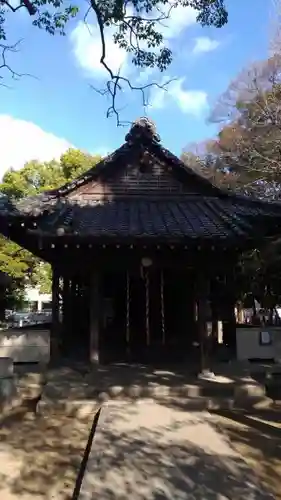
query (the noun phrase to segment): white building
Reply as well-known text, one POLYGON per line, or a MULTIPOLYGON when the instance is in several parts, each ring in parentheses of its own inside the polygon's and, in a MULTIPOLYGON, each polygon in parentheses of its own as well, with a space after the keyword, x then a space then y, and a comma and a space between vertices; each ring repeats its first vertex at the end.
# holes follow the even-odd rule
POLYGON ((25 292, 25 299, 28 303, 33 305, 35 310, 39 312, 40 312, 44 309, 50 309, 51 307, 51 294, 41 294, 39 290, 35 288, 26 287, 25 292))

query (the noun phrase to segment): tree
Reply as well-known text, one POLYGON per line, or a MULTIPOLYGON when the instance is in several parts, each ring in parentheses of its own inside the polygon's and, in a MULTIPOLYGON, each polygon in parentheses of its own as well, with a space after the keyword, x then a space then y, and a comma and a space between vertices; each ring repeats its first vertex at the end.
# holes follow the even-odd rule
POLYGON ((34 195, 41 191, 58 187, 65 183, 65 177, 60 162, 54 161, 42 163, 35 160, 27 163, 24 166, 21 170, 15 170, 12 168, 7 171, 4 175, 0 187, 1 192, 12 198, 21 198, 25 196, 34 195))
POLYGON ((23 299, 23 294, 24 284, 28 281, 28 277, 36 267, 37 261, 33 255, 13 242, 1 236, 0 239, 0 268, 1 276, 8 276, 12 279, 6 281, 5 286, 1 286, 0 295, 0 319, 2 320, 4 316, 4 312, 5 308, 10 308, 22 303, 23 299))
MULTIPOLYGON (((266 60, 260 62, 240 73, 220 98, 212 116, 213 121, 219 122, 221 128, 215 138, 197 145, 189 146, 183 155, 183 159, 187 164, 219 186, 248 194, 255 194, 262 198, 280 199, 281 179, 280 154, 281 132, 280 101, 281 103, 280 57, 278 53, 266 60)), ((263 247, 241 255, 236 274, 236 298, 247 304, 255 298, 265 307, 270 309, 281 300, 281 260, 280 256, 281 244, 280 238, 263 242, 263 247)))
MULTIPOLYGON (((37 161, 31 161, 25 164, 23 168, 18 171, 11 169, 6 172, 0 185, 0 192, 9 196, 10 198, 19 199, 23 197, 36 194, 42 191, 53 189, 61 186, 97 164, 101 157, 97 155, 92 156, 79 150, 70 149, 62 155, 59 161, 53 161, 41 163, 37 161)), ((27 284, 38 287, 42 293, 46 293, 50 292, 51 282, 51 270, 49 265, 41 261, 29 252, 3 237, 0 237, 0 270, 13 278, 11 294, 11 286, 8 291, 10 300, 15 292, 18 299, 21 299, 21 289, 27 284)))
MULTIPOLYGON (((281 187, 281 82, 281 32, 280 28, 281 0, 271 0, 274 4, 274 28, 271 32, 268 58, 257 62, 242 70, 220 97, 211 114, 210 120, 220 126, 219 131, 213 139, 188 147, 183 154, 183 160, 198 172, 208 178, 216 185, 249 195, 253 194, 262 198, 267 198, 271 200, 280 199, 281 187)), ((272 308, 272 304, 280 303, 281 299, 281 241, 279 237, 273 240, 265 241, 263 247, 242 255, 236 272, 237 298, 243 300, 256 298, 266 307, 272 308)))
POLYGON ((68 22, 79 14, 87 24, 88 14, 94 14, 99 32, 101 48, 100 53, 100 61, 108 75, 108 80, 103 90, 99 90, 99 94, 111 96, 111 104, 107 112, 107 116, 115 115, 118 124, 120 124, 116 101, 117 96, 124 86, 141 92, 145 105, 145 89, 151 85, 160 85, 153 83, 138 87, 133 84, 119 72, 116 75, 107 63, 107 49, 106 38, 110 29, 115 43, 129 54, 133 65, 142 68, 157 68, 162 72, 172 63, 172 50, 165 42, 161 29, 161 24, 170 17, 171 12, 175 9, 180 7, 194 9, 197 14, 197 21, 203 26, 214 26, 219 28, 227 23, 228 16, 223 0, 90 0, 84 13, 82 5, 68 4, 62 0, 21 0, 17 7, 8 0, 2 0, 0 12, 0 37, 2 52, 2 61, 1 70, 7 70, 14 77, 20 76, 11 67, 7 62, 7 52, 17 50, 17 45, 6 44, 7 33, 5 23, 9 11, 15 12, 23 8, 28 11, 33 20, 32 25, 45 30, 52 35, 58 33, 65 36, 68 22))
POLYGON ((216 140, 208 140, 200 143, 187 146, 181 156, 182 161, 190 168, 191 168, 204 177, 211 181, 213 185, 217 186, 223 189, 238 191, 243 190, 243 183, 239 176, 235 172, 229 171, 219 153, 216 140))
POLYGON ((252 191, 260 196, 272 198, 279 197, 281 178, 280 158, 281 122, 280 108, 281 92, 281 55, 276 54, 266 60, 257 62, 248 69, 243 70, 229 86, 225 93, 220 97, 211 116, 211 121, 219 123, 221 128, 215 141, 216 154, 228 170, 243 178, 244 189, 249 195, 252 191))
POLYGON ((94 166, 101 159, 100 155, 94 155, 94 156, 77 149, 68 149, 60 158, 60 167, 62 171, 63 176, 67 182, 77 177, 82 174, 87 170, 94 166))
POLYGON ((271 7, 269 29, 269 58, 279 53, 280 55, 281 47, 281 0, 271 0, 271 7))
POLYGON ((97 155, 91 155, 80 150, 70 149, 60 156, 60 161, 53 160, 48 162, 39 162, 35 160, 26 163, 21 170, 15 170, 12 168, 6 171, 0 185, 0 191, 12 198, 21 198, 25 196, 35 195, 40 192, 60 187, 65 183, 72 180, 90 168, 96 165, 101 160, 101 156, 97 155))

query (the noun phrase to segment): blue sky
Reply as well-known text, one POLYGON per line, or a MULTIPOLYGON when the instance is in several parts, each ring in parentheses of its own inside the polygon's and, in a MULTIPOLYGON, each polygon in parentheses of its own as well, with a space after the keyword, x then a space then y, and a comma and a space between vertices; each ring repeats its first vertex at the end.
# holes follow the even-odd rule
MULTIPOLYGON (((98 64, 99 46, 94 24, 91 28, 92 37, 79 18, 70 23, 67 37, 52 37, 32 26, 28 14, 20 11, 9 15, 7 24, 8 40, 11 44, 22 38, 19 53, 9 55, 10 65, 18 72, 29 73, 37 78, 25 77, 13 82, 7 77, 6 82, 11 88, 1 87, 0 128, 4 150, 1 161, 1 173, 11 166, 18 167, 30 158, 49 159, 53 156, 57 156, 70 145, 95 153, 108 153, 122 144, 127 128, 117 128, 114 120, 105 117, 108 104, 107 100, 92 90, 89 85, 102 89, 104 76, 98 64)), ((268 45, 270 0, 227 0, 229 23, 223 29, 202 28, 194 22, 194 13, 180 10, 162 30, 174 53, 174 61, 163 78, 178 78, 169 87, 167 92, 152 91, 150 97, 151 106, 146 113, 155 121, 164 145, 178 155, 188 143, 201 140, 214 134, 216 128, 206 123, 209 107, 226 88, 228 84, 247 63, 267 56, 268 45)), ((160 82, 163 76, 156 72, 151 75, 132 70, 122 54, 112 44, 109 35, 108 44, 108 56, 111 64, 116 65, 123 62, 122 71, 136 82, 148 78, 160 82)), ((120 106, 125 106, 120 116, 125 120, 132 120, 144 114, 139 93, 124 92, 120 99, 120 106)), ((87 4, 80 0, 82 7, 87 4)))

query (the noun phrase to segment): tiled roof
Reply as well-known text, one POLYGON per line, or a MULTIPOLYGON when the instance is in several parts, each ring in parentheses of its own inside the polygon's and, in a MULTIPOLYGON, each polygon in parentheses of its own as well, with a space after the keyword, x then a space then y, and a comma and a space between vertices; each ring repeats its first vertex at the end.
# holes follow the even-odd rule
MULTIPOLYGON (((26 221, 26 228, 33 224, 41 231, 54 235, 61 234, 122 239, 127 238, 136 238, 191 239, 229 239, 262 237, 265 233, 262 226, 271 230, 281 219, 281 204, 265 202, 255 199, 251 199, 222 191, 188 167, 175 156, 159 144, 159 138, 155 134, 154 127, 149 125, 144 120, 134 124, 126 139, 126 143, 91 169, 76 179, 57 189, 14 202, 4 196, 0 197, 0 221, 3 228, 9 227, 10 219, 21 224, 26 221), (134 189, 124 189, 121 182, 121 191, 113 188, 111 201, 93 195, 90 201, 85 194, 85 186, 90 186, 99 180, 103 186, 109 186, 117 171, 125 167, 132 172, 134 165, 138 163, 145 153, 154 165, 164 165, 164 171, 172 175, 186 190, 176 190, 176 194, 172 194, 173 189, 166 191, 157 190, 161 183, 156 182, 157 189, 151 189, 153 177, 140 187, 138 177, 134 178, 134 189), (197 189, 190 188, 196 184, 197 189), (79 195, 75 201, 75 193, 79 195)), ((163 181, 164 174, 160 175, 163 181)))
POLYGON ((253 217, 247 215, 247 210, 232 204, 230 200, 226 200, 210 197, 199 197, 186 200, 169 200, 165 201, 149 200, 119 200, 109 203, 92 205, 66 204, 62 210, 56 211, 38 221, 41 230, 53 234, 69 235, 78 234, 84 237, 88 236, 120 239, 127 238, 156 238, 180 240, 185 239, 226 239, 253 236, 256 228, 253 217))

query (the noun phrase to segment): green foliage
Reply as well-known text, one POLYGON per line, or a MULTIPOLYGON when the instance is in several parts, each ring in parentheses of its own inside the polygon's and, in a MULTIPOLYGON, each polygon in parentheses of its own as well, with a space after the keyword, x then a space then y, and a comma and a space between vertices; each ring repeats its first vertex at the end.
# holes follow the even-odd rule
MULTIPOLYGON (((22 0, 18 8, 27 8, 31 16, 35 17, 32 21, 33 26, 43 30, 52 35, 58 34, 65 35, 69 22, 79 14, 80 18, 85 18, 89 12, 94 13, 100 31, 101 49, 105 49, 104 30, 108 27, 112 27, 114 31, 113 36, 114 42, 131 54, 132 64, 141 67, 155 67, 162 71, 167 68, 172 61, 172 53, 170 47, 165 46, 165 41, 161 31, 161 25, 170 14, 172 10, 180 7, 193 8, 197 13, 197 21, 203 26, 214 26, 219 28, 227 23, 228 17, 224 0, 105 0, 92 0, 89 4, 80 2, 75 5, 61 0, 36 0, 32 1, 22 0)), ((5 23, 9 9, 15 12, 15 7, 6 0, 0 11, 0 38, 6 41, 6 28, 5 23)))
POLYGON ((65 36, 66 32, 66 27, 68 23, 71 19, 76 17, 79 11, 78 6, 72 5, 70 4, 65 7, 64 4, 69 3, 62 0, 36 0, 32 3, 36 8, 36 19, 31 23, 37 27, 46 30, 49 34, 54 35, 58 33, 61 35, 65 36))
POLYGON ((4 300, 2 303, 4 307, 4 308, 11 309, 16 309, 21 310, 24 305, 25 301, 24 293, 24 289, 22 285, 22 282, 17 280, 13 280, 10 285, 11 286, 7 287, 5 295, 4 300))
MULTIPOLYGON (((110 31, 113 42, 122 49, 127 52, 130 63, 137 68, 144 68, 155 69, 161 72, 165 71, 173 61, 173 56, 171 45, 164 34, 165 24, 175 9, 180 8, 193 9, 197 14, 197 21, 203 26, 214 26, 219 28, 227 23, 228 15, 225 6, 225 0, 92 0, 88 2, 78 2, 74 5, 62 0, 20 0, 19 6, 14 8, 10 0, 3 0, 0 10, 0 39, 6 40, 6 20, 9 9, 15 12, 21 8, 26 8, 33 19, 32 25, 52 35, 58 34, 65 35, 72 19, 76 17, 84 21, 88 28, 88 17, 90 23, 95 22, 100 43, 100 63, 108 75, 103 89, 98 90, 99 94, 109 98, 111 102, 106 113, 106 117, 114 117, 118 126, 125 123, 119 120, 120 107, 118 103, 118 97, 126 87, 131 91, 138 91, 142 98, 142 105, 149 104, 146 90, 150 87, 157 85, 166 90, 169 81, 159 83, 155 81, 138 86, 120 71, 115 72, 108 62, 107 38, 110 31)), ((4 78, 3 73, 8 73, 12 78, 21 76, 13 69, 7 56, 9 51, 13 52, 17 51, 18 41, 14 44, 0 43, 0 50, 2 54, 3 63, 0 67, 0 78, 4 78)))
POLYGON ((79 176, 96 164, 100 161, 101 157, 98 155, 93 156, 80 150, 74 149, 70 149, 61 156, 60 161, 60 167, 62 171, 63 176, 66 181, 70 181, 79 176))
POLYGON ((69 181, 72 180, 90 168, 100 161, 101 157, 97 155, 93 156, 76 149, 70 149, 61 156, 60 161, 53 161, 41 163, 35 160, 26 163, 22 169, 17 171, 10 168, 4 175, 0 187, 0 191, 10 197, 19 199, 26 196, 31 196, 41 192, 57 188, 69 181))
POLYGON ((31 276, 30 283, 30 285, 32 285, 35 287, 39 288, 40 293, 45 294, 51 293, 52 273, 51 266, 47 263, 37 262, 33 272, 31 276))
MULTIPOLYGON (((25 164, 21 170, 16 171, 11 169, 6 172, 0 185, 0 192, 4 193, 10 197, 18 199, 28 196, 35 195, 40 192, 57 188, 81 174, 97 164, 101 157, 97 155, 93 156, 78 150, 70 149, 61 156, 60 161, 53 161, 41 163, 37 161, 31 161, 25 164)), ((28 285, 38 287, 41 293, 49 293, 51 289, 51 268, 49 264, 43 263, 29 252, 1 235, 0 240, 0 270, 13 278, 12 289, 8 288, 9 302, 12 296, 16 293, 16 297, 21 298, 22 296, 21 291, 24 285, 28 285)))
POLYGON ((29 252, 23 249, 13 242, 1 236, 0 241, 0 271, 15 279, 23 278, 29 271, 32 266, 33 258, 29 252))
POLYGON ((48 190, 62 185, 65 181, 62 168, 59 162, 53 161, 44 163, 40 163, 37 161, 31 161, 25 164, 21 170, 17 171, 10 169, 4 174, 2 182, 0 185, 1 192, 6 194, 10 197, 19 199, 25 196, 31 196, 36 194, 41 191, 48 190))
POLYGON ((214 26, 219 28, 226 24, 228 18, 226 9, 223 0, 177 0, 170 2, 167 0, 133 0, 125 2, 121 0, 98 0, 90 2, 97 18, 100 30, 102 31, 104 27, 113 26, 116 30, 113 36, 115 43, 132 55, 132 62, 135 66, 152 68, 156 67, 161 71, 165 70, 172 62, 172 53, 170 47, 165 46, 165 40, 161 30, 161 25, 170 14, 172 10, 178 7, 190 7, 197 11, 197 21, 203 26, 214 26))

